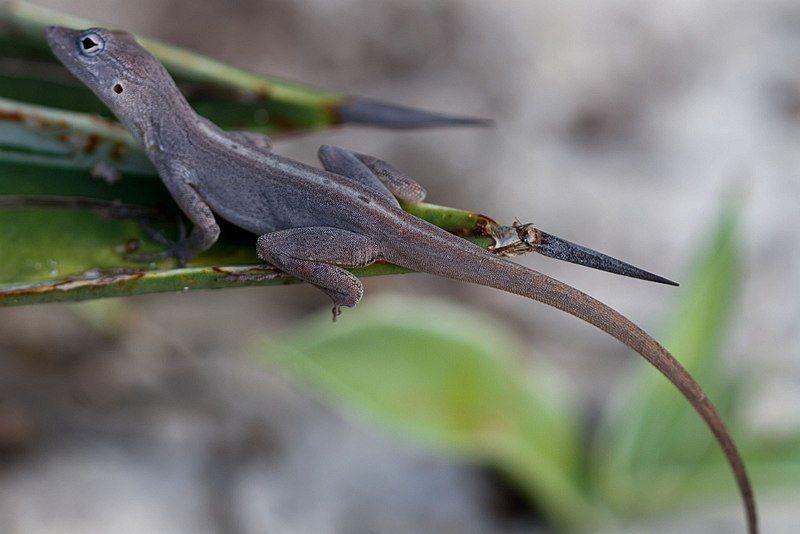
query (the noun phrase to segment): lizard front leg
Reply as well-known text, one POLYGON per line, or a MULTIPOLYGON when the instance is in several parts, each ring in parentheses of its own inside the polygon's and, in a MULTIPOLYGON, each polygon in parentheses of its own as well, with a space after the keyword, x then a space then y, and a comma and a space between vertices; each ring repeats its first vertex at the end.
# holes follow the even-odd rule
POLYGON ((172 243, 162 237, 154 236, 156 240, 167 246, 166 250, 157 253, 145 255, 128 255, 127 258, 137 261, 149 262, 175 256, 180 266, 185 266, 186 262, 211 247, 219 237, 220 230, 211 209, 194 186, 187 182, 184 176, 164 173, 162 178, 173 198, 186 216, 194 224, 187 238, 181 230, 178 240, 172 243))
POLYGON ((381 245, 370 238, 353 232, 330 227, 306 227, 278 231, 263 235, 257 241, 257 252, 260 258, 266 262, 289 274, 297 277, 322 289, 332 299, 334 306, 333 311, 334 321, 340 313, 341 306, 353 307, 359 302, 363 294, 363 285, 359 279, 342 267, 361 267, 369 265, 382 257, 381 245))

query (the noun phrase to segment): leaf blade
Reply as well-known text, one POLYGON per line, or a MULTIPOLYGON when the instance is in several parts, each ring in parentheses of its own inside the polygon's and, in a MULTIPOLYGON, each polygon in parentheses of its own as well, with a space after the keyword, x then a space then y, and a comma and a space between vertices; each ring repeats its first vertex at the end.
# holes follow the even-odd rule
MULTIPOLYGON (((440 126, 482 126, 488 123, 484 120, 429 112, 319 89, 267 75, 256 74, 188 50, 146 37, 137 37, 138 41, 159 59, 173 75, 196 110, 224 128, 251 129, 267 133, 293 132, 322 129, 346 123, 395 128, 420 128, 440 126)), ((14 58, 50 62, 54 61, 46 46, 43 30, 53 24, 77 28, 97 26, 95 22, 20 1, 10 1, 0 6, 0 19, 4 31, 0 32, 0 54, 14 58)), ((108 115, 108 111, 85 88, 70 78, 56 80, 51 76, 37 76, 38 69, 27 68, 0 76, 0 95, 31 100, 35 103, 52 105, 54 100, 42 101, 38 95, 55 95, 58 103, 70 109, 108 115), (32 90, 37 78, 41 84, 40 90, 32 90)))

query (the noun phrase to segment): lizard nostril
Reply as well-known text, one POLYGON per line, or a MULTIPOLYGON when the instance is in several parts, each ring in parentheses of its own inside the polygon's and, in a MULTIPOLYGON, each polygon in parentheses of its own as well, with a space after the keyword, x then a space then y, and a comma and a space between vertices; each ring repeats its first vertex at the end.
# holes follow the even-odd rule
POLYGON ((123 91, 123 87, 119 84, 115 84, 113 87, 113 91, 117 94, 121 94, 123 91))

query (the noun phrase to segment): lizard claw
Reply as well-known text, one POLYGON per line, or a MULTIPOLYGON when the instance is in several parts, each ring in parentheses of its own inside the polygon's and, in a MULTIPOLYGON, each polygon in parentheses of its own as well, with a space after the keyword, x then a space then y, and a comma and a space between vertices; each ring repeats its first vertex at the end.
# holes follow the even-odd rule
POLYGON ((176 223, 178 230, 178 239, 175 241, 170 240, 161 232, 153 228, 146 224, 141 225, 150 240, 164 246, 164 250, 158 252, 147 254, 136 254, 130 253, 124 254, 124 258, 131 261, 145 263, 149 263, 170 258, 175 258, 180 267, 185 267, 187 263, 194 255, 191 249, 188 245, 188 240, 186 227, 182 218, 178 217, 176 223))
POLYGON ((149 263, 170 258, 174 258, 177 260, 179 267, 185 267, 188 261, 192 256, 191 252, 187 246, 185 241, 179 241, 168 244, 166 249, 158 252, 147 254, 124 254, 125 259, 136 262, 149 263))

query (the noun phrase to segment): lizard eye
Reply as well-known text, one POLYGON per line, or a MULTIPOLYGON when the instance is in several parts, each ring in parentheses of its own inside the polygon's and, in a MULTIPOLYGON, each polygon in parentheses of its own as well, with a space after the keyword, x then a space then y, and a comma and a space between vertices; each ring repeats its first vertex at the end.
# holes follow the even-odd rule
POLYGON ((86 56, 93 56, 99 53, 104 49, 105 45, 104 39, 94 32, 90 32, 82 35, 79 38, 78 46, 82 54, 86 56))

